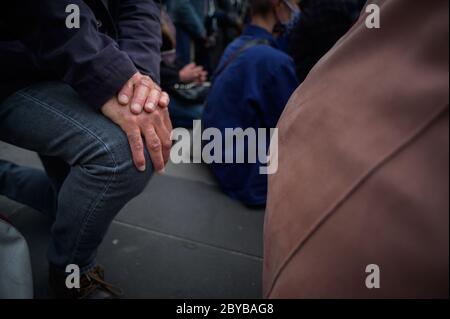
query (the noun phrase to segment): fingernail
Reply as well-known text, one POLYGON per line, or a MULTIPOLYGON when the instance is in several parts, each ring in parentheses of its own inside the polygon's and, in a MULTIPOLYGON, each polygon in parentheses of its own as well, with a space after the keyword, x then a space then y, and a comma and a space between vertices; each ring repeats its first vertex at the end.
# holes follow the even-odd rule
POLYGON ((151 103, 147 103, 146 106, 148 110, 153 111, 154 111, 156 107, 155 104, 150 102, 151 103))
POLYGON ((158 175, 164 175, 166 172, 164 167, 163 169, 162 169, 156 173, 160 174, 158 175))
POLYGON ((140 113, 142 110, 141 105, 140 105, 136 103, 132 104, 131 107, 132 111, 137 112, 135 113, 140 113))
POLYGON ((142 167, 141 165, 138 169, 139 171, 144 172, 145 172, 146 168, 146 167, 144 164, 142 167))
POLYGON ((129 99, 127 95, 122 94, 122 95, 119 96, 119 100, 120 102, 125 104, 129 102, 129 99))

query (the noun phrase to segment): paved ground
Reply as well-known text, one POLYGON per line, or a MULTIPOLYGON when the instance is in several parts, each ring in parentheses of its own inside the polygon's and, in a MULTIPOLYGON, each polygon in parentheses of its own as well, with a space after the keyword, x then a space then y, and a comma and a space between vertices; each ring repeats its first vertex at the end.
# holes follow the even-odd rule
MULTIPOLYGON (((169 164, 166 176, 155 176, 143 194, 127 205, 116 218, 99 252, 99 262, 105 265, 108 279, 123 288, 127 298, 261 298, 262 258, 262 237, 264 212, 260 210, 250 210, 223 195, 219 190, 206 168, 198 164, 169 164)), ((48 297, 46 253, 50 223, 46 218, 31 209, 0 196, 0 212, 7 215, 27 239, 31 252, 36 298, 44 298, 48 297)), ((19 164, 40 167, 37 155, 0 142, 0 158, 10 160, 19 164)))

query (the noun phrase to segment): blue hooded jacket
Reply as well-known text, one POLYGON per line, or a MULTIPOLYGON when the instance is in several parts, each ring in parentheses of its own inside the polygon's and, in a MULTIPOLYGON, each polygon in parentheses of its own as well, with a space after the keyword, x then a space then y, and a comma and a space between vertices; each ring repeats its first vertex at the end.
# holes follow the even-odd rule
MULTIPOLYGON (((271 33, 257 26, 248 25, 242 35, 228 46, 218 66, 218 70, 223 70, 220 74, 216 74, 208 99, 202 120, 202 126, 204 130, 208 128, 217 128, 222 132, 223 162, 230 147, 225 145, 225 132, 227 128, 257 129, 266 127, 266 133, 269 133, 270 128, 275 128, 282 112, 290 97, 298 85, 294 64, 292 58, 278 48, 277 43, 271 33), (248 43, 257 40, 264 40, 271 45, 259 44, 245 50, 223 69, 223 65, 242 48, 248 43)), ((267 175, 261 175, 259 169, 262 163, 249 163, 248 159, 243 163, 212 163, 210 166, 221 187, 228 195, 245 203, 245 204, 258 206, 266 204, 267 188, 267 175)), ((266 136, 266 150, 268 150, 270 139, 266 136)), ((236 157, 236 145, 232 146, 234 157, 236 157)), ((245 150, 248 155, 248 142, 245 142, 245 150)))

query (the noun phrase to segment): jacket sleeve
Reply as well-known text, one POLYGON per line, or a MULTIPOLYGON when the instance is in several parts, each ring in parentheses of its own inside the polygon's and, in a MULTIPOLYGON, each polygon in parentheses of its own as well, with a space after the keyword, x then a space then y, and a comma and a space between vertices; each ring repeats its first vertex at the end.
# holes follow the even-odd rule
POLYGON ((88 104, 95 108, 99 108, 120 89, 137 70, 127 53, 121 50, 115 41, 109 37, 99 32, 94 14, 88 6, 81 0, 42 0, 38 1, 32 0, 9 1, 6 6, 11 20, 8 24, 18 33, 22 41, 32 53, 35 65, 43 72, 47 72, 53 78, 57 78, 73 87, 88 104), (78 5, 80 12, 80 28, 67 28, 66 19, 71 14, 66 12, 66 8, 71 4, 78 5))
POLYGON ((128 54, 136 67, 141 73, 148 75, 156 82, 160 83, 160 70, 161 56, 160 51, 162 43, 160 15, 161 15, 161 10, 158 4, 159 0, 122 0, 120 3, 118 25, 119 38, 118 42, 121 49, 128 54))

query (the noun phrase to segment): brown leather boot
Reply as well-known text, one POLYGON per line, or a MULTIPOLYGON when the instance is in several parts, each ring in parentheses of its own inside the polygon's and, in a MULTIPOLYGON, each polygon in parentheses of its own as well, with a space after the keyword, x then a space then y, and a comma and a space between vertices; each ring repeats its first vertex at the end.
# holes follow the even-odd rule
POLYGON ((80 280, 80 288, 69 289, 66 285, 66 279, 68 274, 50 265, 49 274, 49 283, 55 298, 60 299, 118 299, 122 294, 121 290, 104 281, 104 270, 102 266, 98 265, 87 273, 81 275, 80 280))

